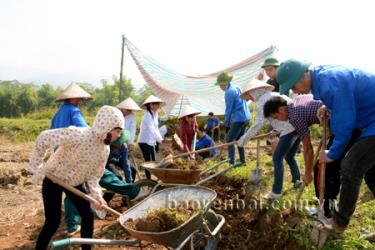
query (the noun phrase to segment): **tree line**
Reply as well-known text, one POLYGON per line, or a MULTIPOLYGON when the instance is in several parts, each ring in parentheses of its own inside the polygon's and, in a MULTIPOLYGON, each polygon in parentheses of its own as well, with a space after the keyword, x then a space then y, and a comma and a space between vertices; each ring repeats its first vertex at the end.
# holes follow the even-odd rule
MULTIPOLYGON (((56 109, 60 106, 60 103, 55 101, 55 100, 64 89, 61 87, 54 87, 48 83, 37 85, 30 83, 22 83, 18 81, 0 81, 0 117, 15 118, 25 116, 31 113, 39 112, 43 110, 56 109)), ((78 84, 95 98, 92 101, 88 101, 83 103, 82 107, 90 113, 94 114, 98 108, 104 105, 109 105, 116 106, 119 102, 119 79, 114 76, 111 83, 109 80, 101 80, 101 87, 96 87, 89 83, 78 82, 78 84)), ((125 78, 121 86, 122 100, 131 97, 139 104, 143 102, 151 93, 151 91, 145 87, 143 89, 136 91, 133 86, 131 80, 125 78)))

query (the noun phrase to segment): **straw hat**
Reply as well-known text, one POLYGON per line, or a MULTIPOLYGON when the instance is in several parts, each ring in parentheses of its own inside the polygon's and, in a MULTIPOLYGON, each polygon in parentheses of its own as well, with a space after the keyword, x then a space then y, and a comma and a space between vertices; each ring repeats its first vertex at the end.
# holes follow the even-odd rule
POLYGON ((246 85, 240 96, 242 99, 244 96, 244 94, 250 91, 261 88, 265 88, 271 91, 274 89, 274 86, 271 85, 259 80, 255 79, 253 79, 250 83, 246 85))
POLYGON ((192 107, 188 105, 186 105, 181 111, 178 117, 180 119, 187 116, 192 115, 199 115, 201 112, 192 107))
POLYGON ((130 97, 126 99, 116 106, 117 108, 122 109, 129 110, 140 111, 141 109, 131 97, 130 97))
POLYGON ((160 103, 161 106, 165 105, 165 102, 157 97, 153 95, 150 95, 143 103, 141 106, 141 108, 146 109, 146 104, 153 103, 160 103))
POLYGON ((93 97, 88 93, 84 90, 78 85, 75 83, 73 82, 67 86, 56 100, 57 101, 61 101, 69 99, 79 98, 86 99, 93 99, 93 97))

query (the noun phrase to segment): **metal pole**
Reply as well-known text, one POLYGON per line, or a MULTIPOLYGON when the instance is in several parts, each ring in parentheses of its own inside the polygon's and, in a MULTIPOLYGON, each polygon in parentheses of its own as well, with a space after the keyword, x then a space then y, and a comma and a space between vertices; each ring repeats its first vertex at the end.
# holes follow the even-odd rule
POLYGON ((122 90, 121 90, 123 83, 122 85, 123 81, 123 67, 124 53, 125 37, 126 36, 122 35, 122 42, 121 59, 121 66, 120 71, 119 88, 119 102, 123 101, 122 100, 122 90))

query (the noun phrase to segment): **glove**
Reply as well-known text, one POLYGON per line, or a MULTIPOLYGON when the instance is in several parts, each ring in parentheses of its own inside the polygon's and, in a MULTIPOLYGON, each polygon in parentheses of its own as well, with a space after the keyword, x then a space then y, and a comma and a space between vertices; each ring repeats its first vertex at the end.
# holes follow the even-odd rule
POLYGON ((226 132, 227 134, 230 129, 230 127, 226 127, 226 131, 225 129, 226 132))

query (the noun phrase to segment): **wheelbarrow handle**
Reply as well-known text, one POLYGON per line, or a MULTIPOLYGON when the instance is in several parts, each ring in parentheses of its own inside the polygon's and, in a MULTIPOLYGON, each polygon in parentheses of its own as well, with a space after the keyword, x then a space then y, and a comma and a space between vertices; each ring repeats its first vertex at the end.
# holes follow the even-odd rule
MULTIPOLYGON (((93 204, 96 204, 97 202, 95 199, 77 189, 70 185, 64 182, 58 178, 50 174, 46 173, 45 176, 53 182, 59 185, 64 188, 80 197, 85 200, 93 204)), ((105 205, 103 208, 104 209, 109 212, 115 215, 120 216, 122 214, 113 209, 105 205)))
POLYGON ((204 228, 204 229, 206 232, 207 233, 211 236, 213 236, 213 237, 217 235, 217 234, 225 223, 225 217, 219 214, 214 213, 216 214, 215 215, 220 221, 213 231, 210 230, 205 221, 203 224, 204 228))
POLYGON ((52 242, 51 247, 53 249, 58 249, 72 245, 83 245, 81 244, 90 245, 117 245, 134 246, 134 245, 139 243, 139 241, 134 239, 135 240, 120 240, 102 239, 82 238, 68 238, 60 240, 59 240, 52 242))

